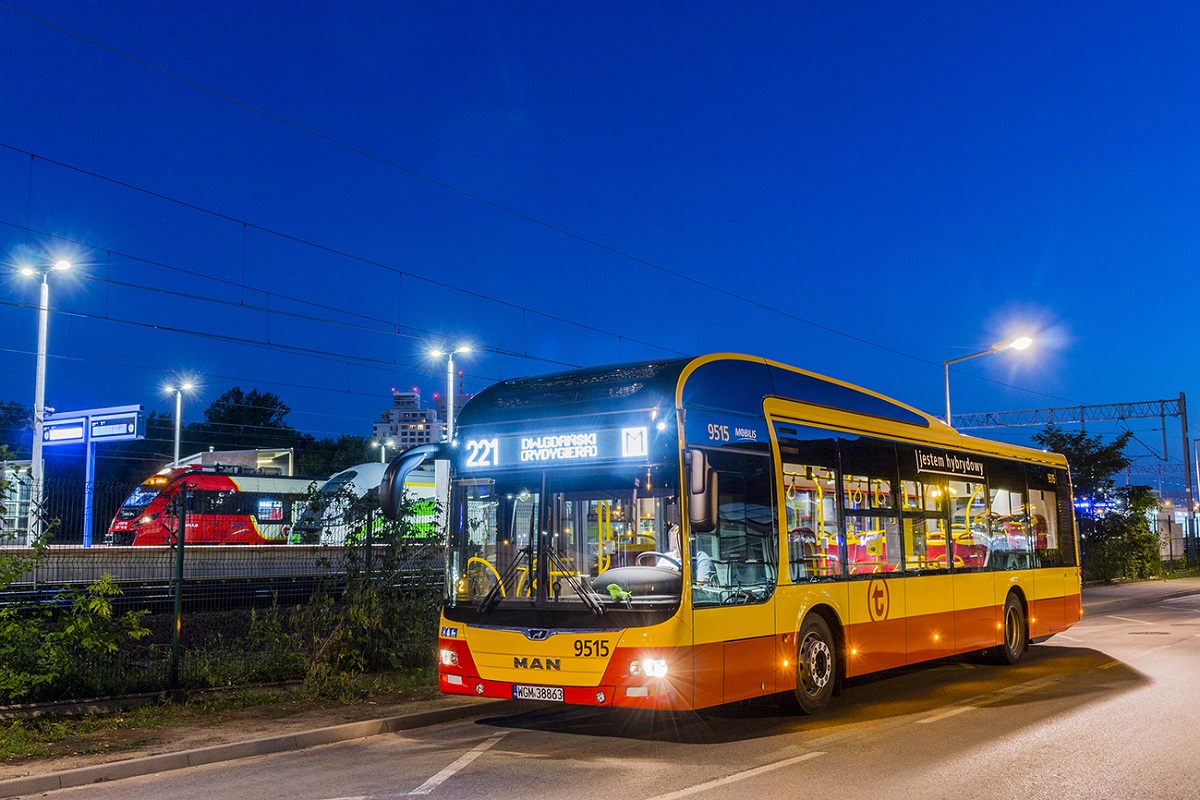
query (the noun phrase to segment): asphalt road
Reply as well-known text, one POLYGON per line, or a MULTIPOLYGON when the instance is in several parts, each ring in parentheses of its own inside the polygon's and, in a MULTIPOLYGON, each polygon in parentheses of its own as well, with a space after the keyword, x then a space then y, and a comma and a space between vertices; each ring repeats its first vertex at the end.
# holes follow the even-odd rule
POLYGON ((1200 730, 1200 595, 1097 604, 1074 629, 1032 649, 1018 667, 1001 667, 964 659, 940 662, 854 681, 823 717, 797 717, 769 702, 730 706, 697 715, 645 717, 570 707, 536 707, 517 715, 485 717, 304 750, 59 791, 48 796, 64 798, 318 800, 398 797, 663 800, 688 797, 715 800, 765 797, 1012 798, 1200 798, 1194 766, 1200 730))

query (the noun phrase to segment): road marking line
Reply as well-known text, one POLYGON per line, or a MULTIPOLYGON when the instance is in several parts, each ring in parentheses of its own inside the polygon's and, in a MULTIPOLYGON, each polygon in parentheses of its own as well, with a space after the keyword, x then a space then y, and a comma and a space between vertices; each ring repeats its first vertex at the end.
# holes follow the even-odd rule
POLYGON ((968 711, 975 710, 976 706, 963 706, 954 708, 933 716, 918 720, 914 724, 927 724, 960 714, 968 711))
POLYGON ((408 795, 421 795, 428 794, 446 780, 467 766, 474 760, 500 741, 509 732, 505 731, 497 734, 483 742, 432 777, 419 787, 411 791, 408 795))
POLYGON ((1108 618, 1115 619, 1138 624, 1144 624, 1148 625, 1153 623, 1147 621, 1129 618, 1113 615, 1107 615, 1108 618))
POLYGON ((824 755, 824 752, 813 752, 741 772, 673 792, 653 797, 647 800, 674 800, 733 783, 805 761, 824 755))

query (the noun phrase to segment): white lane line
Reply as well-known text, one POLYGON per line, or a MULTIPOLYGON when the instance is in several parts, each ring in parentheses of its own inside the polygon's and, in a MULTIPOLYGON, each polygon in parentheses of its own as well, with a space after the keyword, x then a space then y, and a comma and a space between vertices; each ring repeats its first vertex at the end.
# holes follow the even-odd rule
POLYGON ((1143 624, 1148 625, 1153 623, 1143 620, 1129 618, 1113 615, 1107 615, 1106 614, 1107 618, 1115 619, 1138 624, 1143 624))
POLYGON ((408 795, 423 795, 428 794, 439 785, 467 766, 474 760, 500 741, 509 732, 505 731, 497 734, 483 742, 432 777, 419 787, 411 791, 408 795))
POLYGON ((821 752, 812 752, 801 756, 791 758, 734 774, 673 792, 653 797, 647 800, 674 800, 733 783, 812 759, 825 754, 821 752))
POLYGON ((917 720, 915 724, 928 724, 969 711, 974 710, 976 706, 960 706, 924 719, 917 720))

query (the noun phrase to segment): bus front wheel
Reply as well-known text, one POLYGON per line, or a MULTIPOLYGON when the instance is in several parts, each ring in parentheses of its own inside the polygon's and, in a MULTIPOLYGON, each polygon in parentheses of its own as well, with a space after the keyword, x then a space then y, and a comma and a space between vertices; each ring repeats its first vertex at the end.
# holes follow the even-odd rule
POLYGON ((797 681, 795 696, 801 711, 806 714, 815 714, 824 710, 832 698, 836 684, 837 670, 836 641, 826 621, 817 614, 808 614, 800 630, 797 657, 797 681))

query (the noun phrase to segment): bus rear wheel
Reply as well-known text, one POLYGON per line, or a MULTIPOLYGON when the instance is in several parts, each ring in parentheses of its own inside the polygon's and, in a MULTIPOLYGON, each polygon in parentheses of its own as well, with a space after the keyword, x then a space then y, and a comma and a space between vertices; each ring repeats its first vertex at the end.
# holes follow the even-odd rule
POLYGON ((1010 593, 1007 598, 1003 613, 1003 643, 993 651, 994 655, 994 661, 999 664, 1015 664, 1019 662, 1028 647, 1028 636, 1024 608, 1019 598, 1014 594, 1010 593))
POLYGON ((799 634, 797 656, 797 677, 795 697, 801 711, 806 714, 817 714, 827 707, 834 693, 837 675, 837 662, 836 641, 826 621, 818 614, 811 614, 806 617, 799 634))

